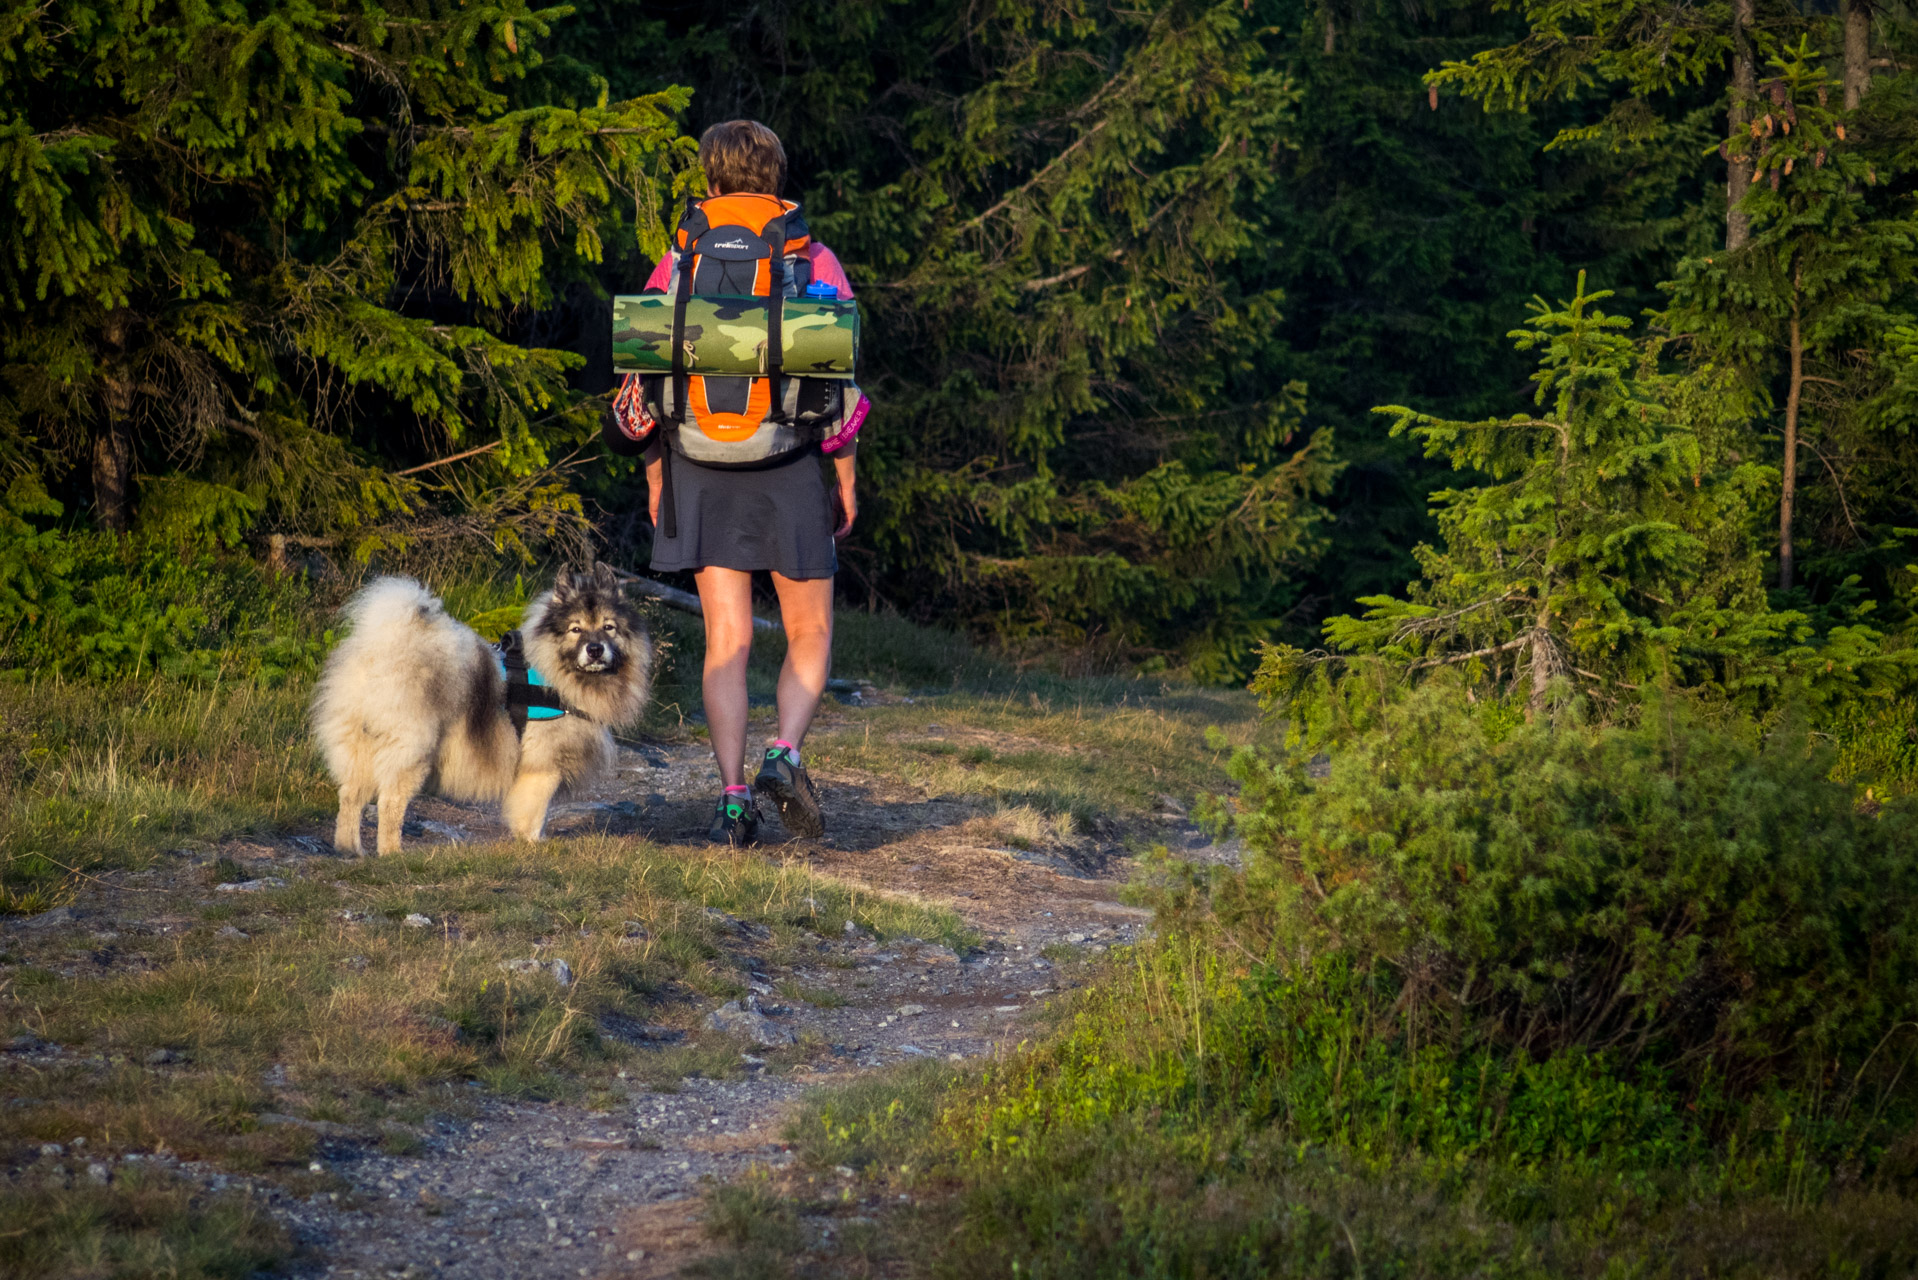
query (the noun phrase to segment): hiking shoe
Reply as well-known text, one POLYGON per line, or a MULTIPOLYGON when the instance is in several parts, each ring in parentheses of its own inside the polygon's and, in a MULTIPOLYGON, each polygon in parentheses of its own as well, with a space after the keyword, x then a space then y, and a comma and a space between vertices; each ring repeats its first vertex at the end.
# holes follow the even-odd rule
POLYGON ((807 838, 821 838, 824 834, 825 826, 815 790, 806 770, 795 762, 791 751, 775 746, 767 749, 762 767, 753 783, 755 790, 768 796, 776 805, 786 829, 795 835, 807 838))
POLYGON ((708 834, 710 842, 738 847, 744 847, 757 843, 760 819, 750 792, 723 793, 717 804, 708 834))

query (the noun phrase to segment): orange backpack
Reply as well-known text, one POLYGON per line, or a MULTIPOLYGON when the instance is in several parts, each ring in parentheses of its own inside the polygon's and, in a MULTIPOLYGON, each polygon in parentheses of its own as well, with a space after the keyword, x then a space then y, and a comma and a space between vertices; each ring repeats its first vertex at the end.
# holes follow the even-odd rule
MULTIPOLYGON (((767 311, 768 335, 764 376, 696 374, 686 369, 686 342, 673 347, 673 373, 645 377, 644 396, 650 415, 664 426, 668 446, 705 466, 758 467, 818 443, 824 425, 839 420, 845 407, 843 386, 827 379, 787 376, 782 368, 781 307, 772 305, 767 311)), ((812 265, 806 251, 812 239, 798 204, 767 195, 745 193, 716 196, 690 205, 676 232, 674 266, 665 291, 676 298, 674 334, 685 332, 685 302, 693 296, 777 298, 800 296, 812 280, 812 265)))

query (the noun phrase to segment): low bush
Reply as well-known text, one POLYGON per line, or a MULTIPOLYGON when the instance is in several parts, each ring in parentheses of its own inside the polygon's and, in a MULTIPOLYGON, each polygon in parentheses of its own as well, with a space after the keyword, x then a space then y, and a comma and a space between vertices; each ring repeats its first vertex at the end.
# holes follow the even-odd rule
POLYGON ((1342 955, 1358 970, 1389 973, 1411 1037, 1457 1044, 1480 1040, 1543 1055, 1578 1049, 1681 1074, 1697 1090, 1715 1081, 1742 1091, 1768 1080, 1845 1092, 1894 1075, 1918 1042, 1893 1043, 1918 1012, 1918 815, 1907 802, 1860 808, 1848 787, 1830 780, 1831 754, 1790 721, 1762 731, 1736 720, 1716 721, 1678 697, 1651 701, 1630 725, 1528 724, 1435 682, 1381 707, 1374 725, 1333 745, 1328 776, 1315 779, 1301 754, 1238 756, 1243 828, 1256 860, 1239 909, 1243 928, 1263 917, 1272 954, 1342 955))

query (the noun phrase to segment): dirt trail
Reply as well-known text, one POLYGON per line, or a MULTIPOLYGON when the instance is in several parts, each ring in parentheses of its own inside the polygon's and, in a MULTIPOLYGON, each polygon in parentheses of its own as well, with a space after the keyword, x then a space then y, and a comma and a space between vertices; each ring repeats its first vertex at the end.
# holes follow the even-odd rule
MULTIPOLYGON (((779 1139, 784 1117, 803 1092, 913 1058, 971 1060, 1019 1037, 1023 1018, 1071 981, 1072 968, 1041 952, 1061 946, 1095 953, 1141 936, 1148 914, 1116 900, 1131 867, 1116 839, 1085 837, 1024 851, 1000 846, 985 808, 969 801, 934 797, 882 777, 826 773, 820 780, 832 834, 823 841, 793 841, 769 813, 764 856, 806 862, 822 873, 951 908, 980 931, 984 945, 962 956, 934 943, 883 943, 862 934, 816 940, 817 960, 781 967, 758 957, 763 931, 739 922, 736 948, 749 973, 762 1029, 816 1036, 829 1050, 794 1068, 770 1068, 747 1053, 739 1080, 688 1078, 662 1092, 632 1080, 625 1100, 610 1111, 506 1099, 473 1086, 470 1109, 433 1121, 419 1151, 387 1155, 357 1134, 322 1127, 318 1164, 338 1190, 300 1197, 262 1180, 253 1189, 299 1241, 293 1274, 309 1277, 668 1277, 704 1247, 698 1220, 705 1186, 792 1159, 779 1139), (826 1008, 775 994, 787 979, 811 993, 832 991, 844 1004, 826 1008)), ((647 835, 663 844, 702 844, 718 779, 703 743, 621 750, 617 776, 596 791, 556 807, 548 827, 553 840, 593 829, 647 835)), ((494 814, 426 797, 409 812, 408 842, 489 841, 505 837, 494 814)), ((1194 850, 1205 841, 1180 815, 1167 814, 1152 827, 1153 836, 1194 850)), ((267 854, 299 863, 327 859, 315 832, 267 854)), ((189 1168, 211 1186, 242 1186, 247 1180, 189 1168)), ((311 1123, 274 1115, 271 1123, 311 1123)))

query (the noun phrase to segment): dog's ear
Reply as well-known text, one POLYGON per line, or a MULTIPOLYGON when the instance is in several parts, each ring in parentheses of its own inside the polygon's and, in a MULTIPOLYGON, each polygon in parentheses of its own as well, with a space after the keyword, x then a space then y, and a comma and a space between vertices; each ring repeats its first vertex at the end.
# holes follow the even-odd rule
POLYGON ((603 562, 595 561, 593 568, 593 586, 602 593, 618 598, 623 594, 621 581, 613 568, 603 562))
POLYGON ((578 587, 573 572, 569 567, 560 571, 555 580, 553 590, 553 598, 555 602, 563 601, 577 593, 578 587))

